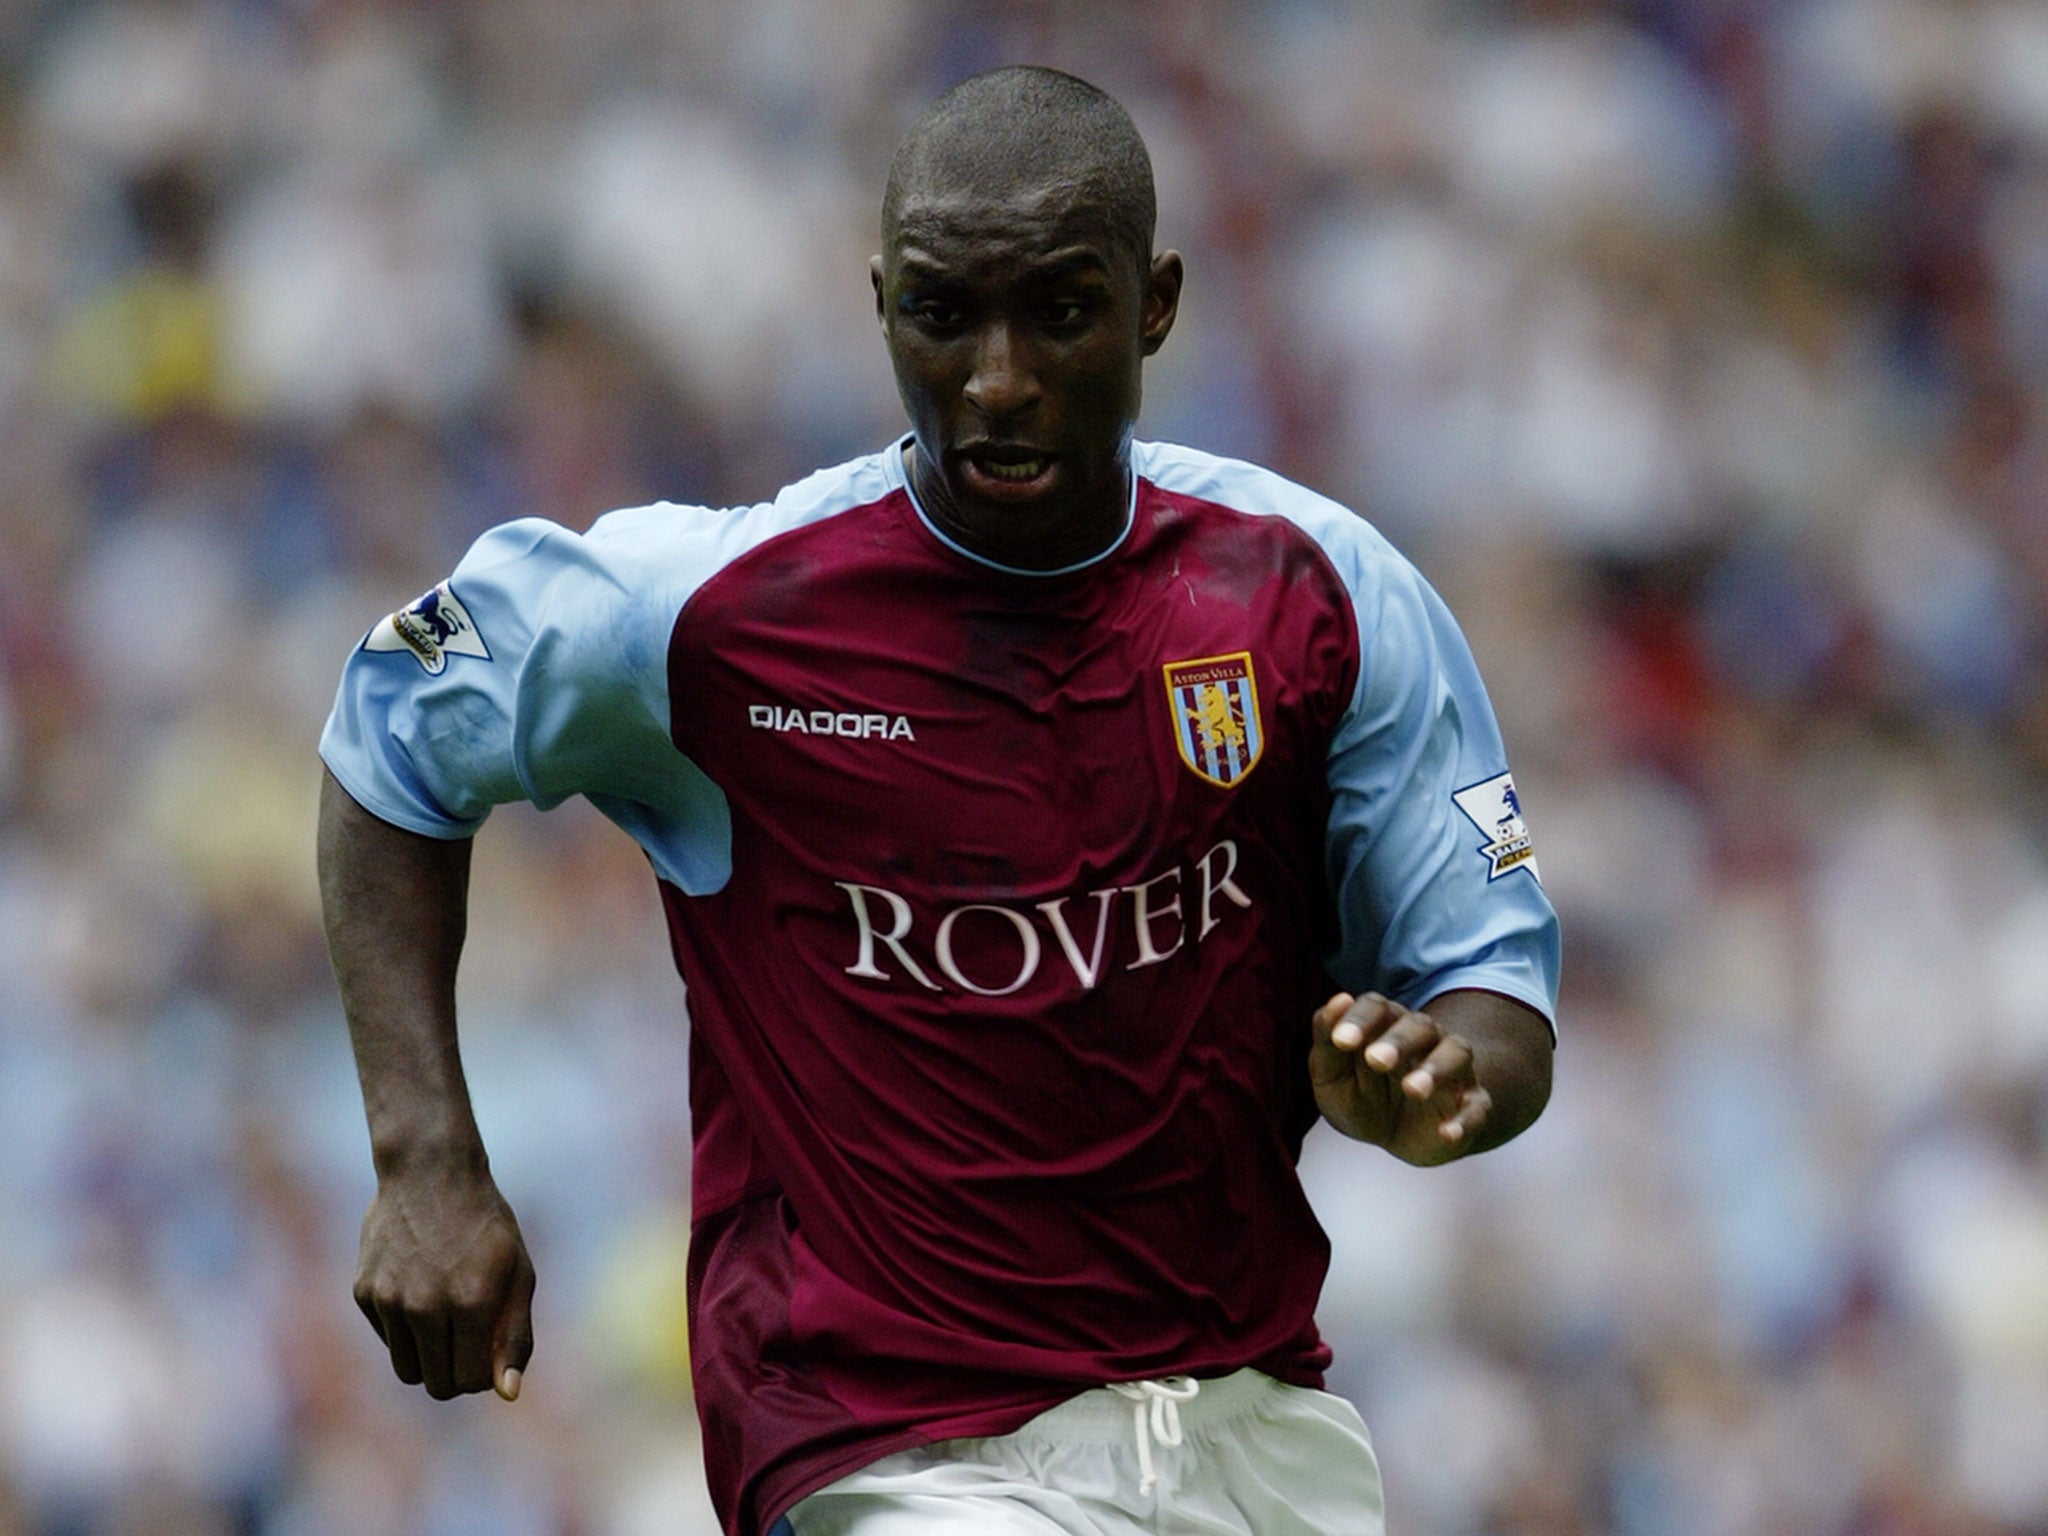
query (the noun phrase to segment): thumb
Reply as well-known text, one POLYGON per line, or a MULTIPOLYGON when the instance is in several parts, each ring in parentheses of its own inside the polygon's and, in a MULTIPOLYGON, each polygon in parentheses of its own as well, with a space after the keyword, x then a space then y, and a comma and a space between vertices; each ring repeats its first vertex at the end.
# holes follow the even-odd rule
POLYGON ((533 1344, 531 1303, 535 1282, 534 1271, 522 1258, 500 1313, 493 1337, 492 1374, 495 1391, 505 1401, 515 1401, 519 1395, 523 1374, 531 1355, 533 1344))

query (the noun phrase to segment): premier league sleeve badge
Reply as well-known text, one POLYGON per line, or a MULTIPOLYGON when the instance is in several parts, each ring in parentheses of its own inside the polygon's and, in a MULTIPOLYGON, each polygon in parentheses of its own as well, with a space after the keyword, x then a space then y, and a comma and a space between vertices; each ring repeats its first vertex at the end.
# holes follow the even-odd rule
POLYGON ((1515 869, 1525 867, 1539 880, 1532 844, 1512 777, 1508 772, 1456 792, 1453 797, 1460 810, 1488 839, 1478 850, 1489 862, 1489 881, 1497 879, 1515 869))
POLYGON ((429 675, 438 675, 445 670, 449 657, 459 655, 491 660, 491 653, 474 619, 453 591, 451 583, 444 581, 404 608, 379 621, 361 643, 364 650, 383 652, 409 651, 429 675))

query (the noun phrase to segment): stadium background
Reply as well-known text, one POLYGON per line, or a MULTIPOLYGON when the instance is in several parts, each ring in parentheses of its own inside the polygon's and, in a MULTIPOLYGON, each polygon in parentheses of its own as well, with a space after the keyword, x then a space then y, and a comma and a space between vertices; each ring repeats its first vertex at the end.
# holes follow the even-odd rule
POLYGON ((884 440, 898 420, 863 272, 886 149, 917 104, 966 71, 1023 58, 1075 67, 1128 99, 1157 153, 1165 240, 1190 257, 1183 323, 1153 372, 1143 432, 1256 456, 1370 510, 1452 597, 1492 682, 1570 954, 1557 1099, 1533 1136, 1472 1166, 1421 1174, 1315 1139, 1308 1170, 1339 1247, 1323 1317, 1389 1467, 1399 1536, 2014 1536, 2048 1530, 2048 688, 2048 10, 2025 0, 1167 0, 1143 5, 903 0, 7 0, 0 4, 0 1532, 7 1536, 692 1536, 705 1530, 680 1304, 687 1152, 682 1031, 644 866, 587 810, 500 815, 483 841, 464 1005, 480 1118, 540 1263, 539 1348, 524 1401, 436 1404, 397 1385, 347 1296, 369 1161, 309 877, 314 741, 342 654, 374 618, 429 585, 488 521, 537 512, 574 524, 641 499, 740 501, 884 440))

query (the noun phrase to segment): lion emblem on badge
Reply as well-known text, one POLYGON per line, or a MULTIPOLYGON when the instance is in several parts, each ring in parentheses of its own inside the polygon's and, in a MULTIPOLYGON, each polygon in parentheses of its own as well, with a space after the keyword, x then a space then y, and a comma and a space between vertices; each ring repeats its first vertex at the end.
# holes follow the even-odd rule
POLYGON ((1257 764, 1264 745, 1252 656, 1248 651, 1234 654, 1167 663, 1163 669, 1178 751, 1182 761, 1202 779, 1225 788, 1236 784, 1257 764))

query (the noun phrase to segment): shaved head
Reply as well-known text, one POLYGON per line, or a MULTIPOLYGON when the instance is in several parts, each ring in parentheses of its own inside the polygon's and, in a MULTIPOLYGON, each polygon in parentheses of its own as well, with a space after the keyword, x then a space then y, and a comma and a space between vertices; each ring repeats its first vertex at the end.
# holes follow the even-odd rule
POLYGON ((1102 212, 1117 243, 1128 248, 1142 271, 1151 258, 1157 199, 1149 156, 1134 122, 1115 98, 1074 76, 1038 66, 1013 66, 972 77, 937 97, 905 135, 891 162, 883 200, 882 233, 885 248, 893 243, 903 208, 922 194, 972 193, 994 200, 1060 182, 1070 185, 1102 212))

